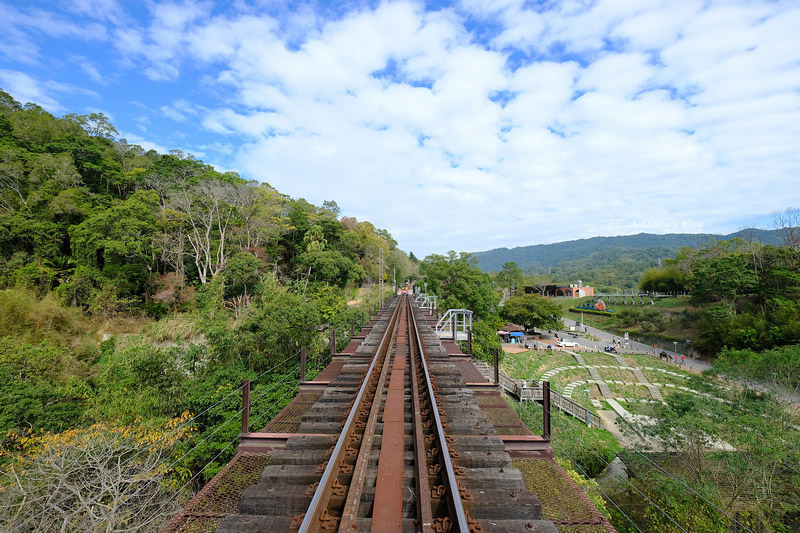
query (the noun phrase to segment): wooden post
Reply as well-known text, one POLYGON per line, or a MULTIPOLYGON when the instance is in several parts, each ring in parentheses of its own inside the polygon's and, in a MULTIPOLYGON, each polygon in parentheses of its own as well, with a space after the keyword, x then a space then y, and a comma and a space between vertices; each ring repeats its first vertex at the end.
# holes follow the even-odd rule
POLYGON ((249 422, 250 400, 250 390, 251 380, 247 379, 243 379, 243 384, 242 405, 241 434, 245 435, 249 433, 249 422))
POLYGON ((499 385, 499 360, 498 349, 494 348, 494 381, 495 385, 499 385))
POLYGON ((351 325, 350 338, 352 339, 354 335, 354 321, 355 320, 351 319, 351 325))
POLYGON ((456 329, 457 325, 455 313, 451 318, 451 325, 452 329, 453 339, 455 341, 457 340, 456 329))
POLYGON ((468 356, 472 356, 472 331, 473 330, 469 329, 467 335, 468 356))
POLYGON ((304 345, 301 349, 300 360, 301 360, 300 377, 300 383, 305 382, 306 374, 306 363, 307 355, 306 348, 304 345))
POLYGON ((542 381, 543 395, 542 401, 543 413, 543 430, 542 437, 548 439, 550 438, 551 432, 550 409, 550 381, 542 381))
POLYGON ((363 329, 364 324, 365 326, 364 317, 364 313, 365 312, 361 311, 361 318, 360 325, 363 329))
POLYGON ((332 328, 331 339, 331 356, 335 355, 336 351, 336 330, 332 328))

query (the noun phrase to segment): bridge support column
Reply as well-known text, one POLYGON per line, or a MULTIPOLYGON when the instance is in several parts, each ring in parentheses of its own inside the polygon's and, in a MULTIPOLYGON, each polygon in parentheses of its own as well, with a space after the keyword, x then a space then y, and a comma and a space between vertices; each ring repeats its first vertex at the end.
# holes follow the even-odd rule
POLYGON ((543 430, 542 437, 548 439, 549 439, 551 434, 550 405, 550 381, 542 381, 543 394, 542 398, 543 416, 543 430))
POLYGON ((467 333, 467 344, 468 354, 471 358, 472 354, 472 331, 470 328, 467 333))
POLYGON ((336 351, 336 332, 335 328, 333 328, 331 334, 331 356, 335 355, 336 351))

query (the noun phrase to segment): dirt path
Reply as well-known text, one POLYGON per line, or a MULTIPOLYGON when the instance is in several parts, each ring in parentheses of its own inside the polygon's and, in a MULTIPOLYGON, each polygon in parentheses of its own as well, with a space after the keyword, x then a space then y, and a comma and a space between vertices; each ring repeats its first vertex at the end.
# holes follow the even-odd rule
POLYGON ((504 352, 514 354, 529 351, 526 347, 510 344, 503 344, 502 348, 504 352))

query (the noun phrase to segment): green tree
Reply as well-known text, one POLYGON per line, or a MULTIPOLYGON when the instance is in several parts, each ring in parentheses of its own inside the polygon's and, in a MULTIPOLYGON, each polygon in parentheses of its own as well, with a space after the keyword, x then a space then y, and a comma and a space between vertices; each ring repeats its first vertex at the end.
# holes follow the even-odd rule
MULTIPOLYGON (((472 356, 488 363, 493 363, 494 351, 498 350, 499 357, 502 358, 502 344, 498 335, 496 334, 497 330, 501 325, 492 320, 473 320, 472 339, 472 356)), ((460 341, 460 346, 463 352, 467 352, 467 341, 460 341)))
POLYGON ((132 262, 152 270, 154 264, 153 257, 152 237, 155 232, 156 214, 159 203, 157 194, 153 191, 139 191, 120 204, 100 211, 70 231, 73 254, 79 264, 89 265, 102 269, 111 264, 118 265, 128 264, 132 262))
POLYGON ((651 292, 679 293, 688 290, 689 279, 687 274, 673 266, 658 268, 652 268, 645 270, 639 283, 641 290, 651 292))
POLYGON ((478 317, 485 318, 494 314, 499 300, 499 296, 494 289, 489 275, 482 272, 471 259, 470 254, 464 253, 458 255, 452 251, 447 256, 435 255, 428 256, 419 266, 420 280, 419 284, 427 283, 428 293, 435 294, 439 297, 439 308, 466 308, 472 310, 478 317))
POLYGON ((514 323, 524 325, 530 328, 551 329, 559 329, 561 322, 561 317, 562 309, 560 305, 537 294, 528 294, 510 298, 506 301, 501 309, 500 314, 502 317, 514 323))
POLYGON ((500 288, 501 287, 510 289, 512 292, 517 290, 522 284, 523 274, 515 262, 504 262, 503 268, 496 276, 496 282, 500 288))

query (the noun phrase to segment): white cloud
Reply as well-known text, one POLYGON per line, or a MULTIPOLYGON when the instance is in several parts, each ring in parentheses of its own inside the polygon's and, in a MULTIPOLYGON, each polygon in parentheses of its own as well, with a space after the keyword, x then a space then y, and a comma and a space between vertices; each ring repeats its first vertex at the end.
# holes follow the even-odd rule
POLYGON ((131 132, 125 132, 121 131, 119 137, 121 139, 126 139, 129 144, 139 145, 147 151, 154 150, 160 153, 165 154, 169 152, 169 150, 163 146, 152 142, 138 135, 131 132))
POLYGON ((98 70, 94 62, 80 55, 73 55, 68 58, 71 62, 79 66, 84 73, 91 79, 97 83, 104 85, 107 84, 107 80, 98 70))
POLYGON ((182 99, 175 100, 170 106, 162 106, 159 108, 162 114, 172 119, 180 122, 184 122, 190 117, 197 116, 199 112, 204 111, 202 108, 199 108, 186 100, 181 98, 182 99))
POLYGON ((108 21, 119 25, 125 17, 124 11, 116 0, 72 0, 70 9, 76 13, 103 21, 108 21))
POLYGON ((55 113, 59 112, 63 109, 60 103, 52 97, 43 85, 32 77, 22 72, 4 69, 0 69, 0 85, 16 100, 22 103, 32 102, 37 104, 50 111, 55 113))
MULTIPOLYGON (((424 4, 402 0, 348 9, 337 4, 328 11, 310 2, 295 10, 273 2, 237 3, 231 10, 207 2, 151 3, 147 20, 127 18, 113 0, 75 0, 73 10, 107 25, 97 36, 109 35, 129 68, 143 74, 141 93, 149 98, 138 123, 160 138, 196 146, 205 159, 271 183, 281 191, 316 203, 335 198, 345 212, 389 229, 402 245, 420 254, 450 249, 473 250, 590 236, 610 232, 609 220, 692 220, 710 229, 725 220, 741 220, 743 212, 766 213, 800 201, 796 178, 800 165, 800 32, 800 9, 788 4, 762 1, 706 2, 702 0, 635 2, 607 0, 531 4, 522 0, 483 2, 465 0, 447 9, 426 12, 424 4), (165 117, 181 123, 180 136, 157 129, 165 117), (205 136, 201 142, 189 142, 194 134, 205 136)), ((54 16, 35 9, 23 15, 11 9, 14 20, 26 21, 0 53, 13 54, 16 46, 29 45, 28 61, 38 61, 38 30, 64 39, 77 24, 68 20, 64 30, 53 27, 54 16), (38 17, 45 29, 33 30, 30 21, 38 17)), ((39 103, 61 90, 35 83, 36 76, 6 76, 39 103)), ((87 59, 77 63, 92 78, 91 66, 104 64, 88 53, 75 54, 87 59)))

